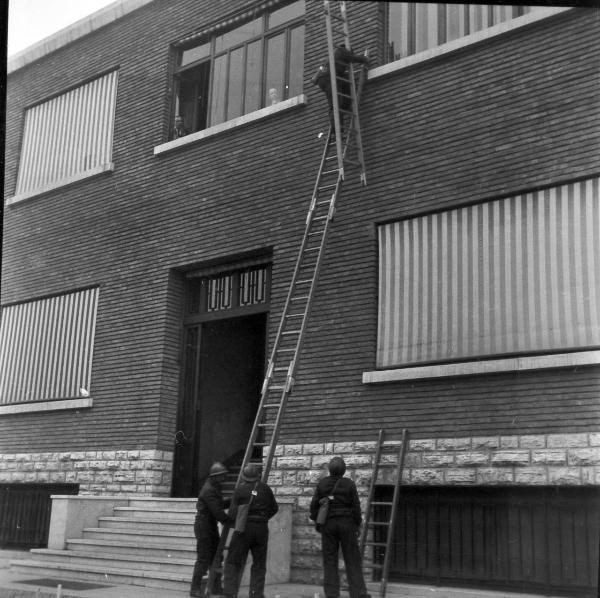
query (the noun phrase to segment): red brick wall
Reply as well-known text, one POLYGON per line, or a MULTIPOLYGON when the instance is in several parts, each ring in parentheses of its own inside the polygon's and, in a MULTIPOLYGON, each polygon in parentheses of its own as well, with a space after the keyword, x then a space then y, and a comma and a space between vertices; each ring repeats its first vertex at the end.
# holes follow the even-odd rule
MULTIPOLYGON (((14 452, 114 447, 171 449, 178 395, 181 276, 174 270, 255 249, 274 249, 271 338, 275 331, 302 231, 322 146, 316 135, 327 123, 325 100, 307 81, 326 54, 321 2, 308 0, 305 74, 307 105, 155 157, 152 147, 164 141, 169 104, 168 45, 191 31, 215 23, 223 5, 205 0, 154 2, 11 75, 8 90, 6 195, 14 190, 24 107, 114 67, 120 67, 113 155, 115 171, 6 207, 3 239, 2 304, 95 284, 101 285, 92 380, 93 410, 15 415, 0 418, 0 450, 14 452)), ((360 376, 375 364, 377 275, 375 223, 595 174, 600 170, 597 86, 598 12, 575 11, 368 83, 361 111, 369 186, 361 189, 351 173, 340 198, 295 389, 283 429, 282 442, 372 438, 380 425, 395 430, 408 425, 416 436, 575 431, 598 428, 598 368, 365 386, 360 376)), ((377 4, 362 2, 350 6, 355 50, 367 45, 376 58, 380 47, 375 30, 382 17, 377 4)), ((227 2, 231 12, 246 3, 227 2)))

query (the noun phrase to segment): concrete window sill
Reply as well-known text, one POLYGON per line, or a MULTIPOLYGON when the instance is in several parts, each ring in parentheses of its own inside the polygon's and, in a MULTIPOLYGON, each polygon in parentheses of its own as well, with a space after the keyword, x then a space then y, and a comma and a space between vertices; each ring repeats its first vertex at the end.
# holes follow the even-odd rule
POLYGON ((581 352, 508 358, 448 364, 430 365, 363 372, 362 380, 364 384, 385 383, 409 380, 498 373, 582 366, 600 364, 600 351, 583 351, 581 352))
POLYGON ((298 106, 307 104, 307 98, 305 94, 301 94, 292 98, 233 119, 208 128, 162 144, 154 147, 153 155, 158 155, 181 147, 201 141, 205 139, 268 117, 298 106))
POLYGON ((114 163, 112 162, 107 163, 66 178, 45 185, 27 192, 18 194, 6 199, 6 205, 14 204, 46 193, 54 190, 98 175, 107 172, 114 171, 114 163))
POLYGON ((23 413, 42 412, 72 409, 80 409, 92 407, 93 402, 93 398, 78 398, 74 399, 24 403, 0 405, 0 416, 5 415, 10 415, 23 413))

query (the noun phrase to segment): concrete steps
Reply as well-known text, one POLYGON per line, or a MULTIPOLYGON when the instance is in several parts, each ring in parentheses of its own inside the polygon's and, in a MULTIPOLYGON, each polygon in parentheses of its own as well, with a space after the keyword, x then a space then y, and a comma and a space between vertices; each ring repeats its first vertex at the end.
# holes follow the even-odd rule
POLYGON ((195 511, 195 499, 130 499, 127 506, 118 506, 113 509, 113 516, 98 516, 97 527, 84 527, 81 538, 67 539, 65 550, 41 549, 32 549, 29 554, 31 558, 11 560, 10 565, 13 570, 22 574, 127 585, 132 585, 169 590, 189 591, 190 583, 196 556, 193 526, 195 511))

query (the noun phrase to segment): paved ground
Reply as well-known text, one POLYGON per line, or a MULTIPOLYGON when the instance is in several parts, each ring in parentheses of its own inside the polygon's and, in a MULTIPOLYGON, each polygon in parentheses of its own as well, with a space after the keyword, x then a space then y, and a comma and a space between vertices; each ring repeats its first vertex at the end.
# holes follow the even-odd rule
MULTIPOLYGON (((9 565, 9 560, 27 558, 28 551, 0 550, 0 598, 57 598, 57 585, 61 583, 60 598, 188 598, 190 592, 148 588, 137 586, 106 585, 94 582, 74 582, 67 580, 53 580, 25 575, 11 571, 9 565)), ((316 593, 322 598, 321 587, 293 584, 267 586, 265 595, 269 598, 315 598, 316 593)), ((238 598, 247 598, 248 594, 242 590, 238 598)))
MULTIPOLYGON (((9 565, 11 559, 27 558, 27 551, 0 550, 0 598, 188 598, 189 592, 160 589, 155 589, 129 585, 125 586, 102 584, 95 582, 74 582, 67 580, 52 580, 29 576, 11 571, 9 565), (59 591, 56 586, 60 583, 63 587, 59 591)), ((543 596, 519 593, 495 592, 483 590, 469 590, 457 588, 444 588, 406 584, 394 584, 388 589, 387 598, 541 598, 543 596)), ((266 587, 265 598, 323 598, 322 587, 297 584, 279 584, 266 587)), ((242 588, 238 598, 248 598, 247 589, 242 588)), ((342 592, 341 598, 347 598, 347 593, 342 592)), ((372 592, 373 598, 378 597, 378 592, 372 592)), ((544 598, 554 598, 545 594, 544 598)))

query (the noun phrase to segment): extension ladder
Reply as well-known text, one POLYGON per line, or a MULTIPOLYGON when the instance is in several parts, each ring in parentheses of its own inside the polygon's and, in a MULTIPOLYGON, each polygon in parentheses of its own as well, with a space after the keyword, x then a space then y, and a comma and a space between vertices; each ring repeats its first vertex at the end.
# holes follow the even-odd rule
MULTIPOLYGON (((369 569, 380 576, 380 585, 379 594, 380 598, 385 598, 391 561, 392 546, 400 493, 405 455, 408 443, 408 431, 403 429, 401 442, 397 453, 385 452, 385 431, 381 428, 376 447, 375 463, 365 513, 365 520, 360 539, 360 551, 363 558, 363 567, 369 569), (392 501, 374 501, 375 487, 380 469, 386 467, 395 468, 395 482, 392 501), (373 551, 371 558, 365 560, 365 551, 366 547, 371 547, 373 551), (384 510, 384 517, 375 518, 375 509, 384 510)), ((395 444, 390 447, 395 449, 395 444)))
MULTIPOLYGON (((261 391, 261 398, 235 487, 240 484, 242 470, 251 463, 262 466, 261 481, 267 482, 287 401, 293 389, 295 375, 317 282, 326 242, 335 211, 336 203, 344 177, 344 161, 360 166, 362 183, 366 184, 365 172, 356 105, 364 84, 365 72, 364 67, 360 74, 358 89, 351 69, 352 113, 348 130, 343 143, 340 127, 339 105, 336 118, 338 132, 335 136, 335 143, 332 143, 333 131, 329 131, 323 152, 306 221, 304 234, 297 257, 291 282, 270 357, 261 391), (357 149, 358 160, 350 160, 347 155, 349 149, 357 149), (358 138, 356 145, 351 144, 353 136, 358 138), (332 165, 335 160, 338 166, 332 165)), ((205 592, 206 598, 211 596, 214 579, 222 569, 232 532, 229 526, 224 526, 209 574, 205 592)), ((334 73, 330 2, 325 0, 330 62, 330 70, 334 73)), ((345 16, 345 2, 339 2, 343 5, 345 41, 349 48, 348 28, 345 16)), ((337 93, 333 94, 337 104, 337 93)))
POLYGON ((337 76, 335 66, 335 46, 342 42, 347 50, 351 51, 350 39, 346 5, 345 1, 332 2, 328 0, 324 0, 325 18, 327 34, 327 40, 329 67, 331 86, 338 168, 340 176, 344 180, 344 169, 345 147, 343 150, 342 117, 346 115, 350 117, 346 144, 350 143, 356 150, 360 172, 361 183, 366 186, 366 175, 358 108, 365 72, 364 64, 360 70, 360 81, 357 89, 353 64, 348 64, 348 78, 337 76), (338 79, 348 81, 350 89, 351 110, 347 111, 340 108, 339 102, 338 79), (350 140, 353 133, 354 143, 350 140))

